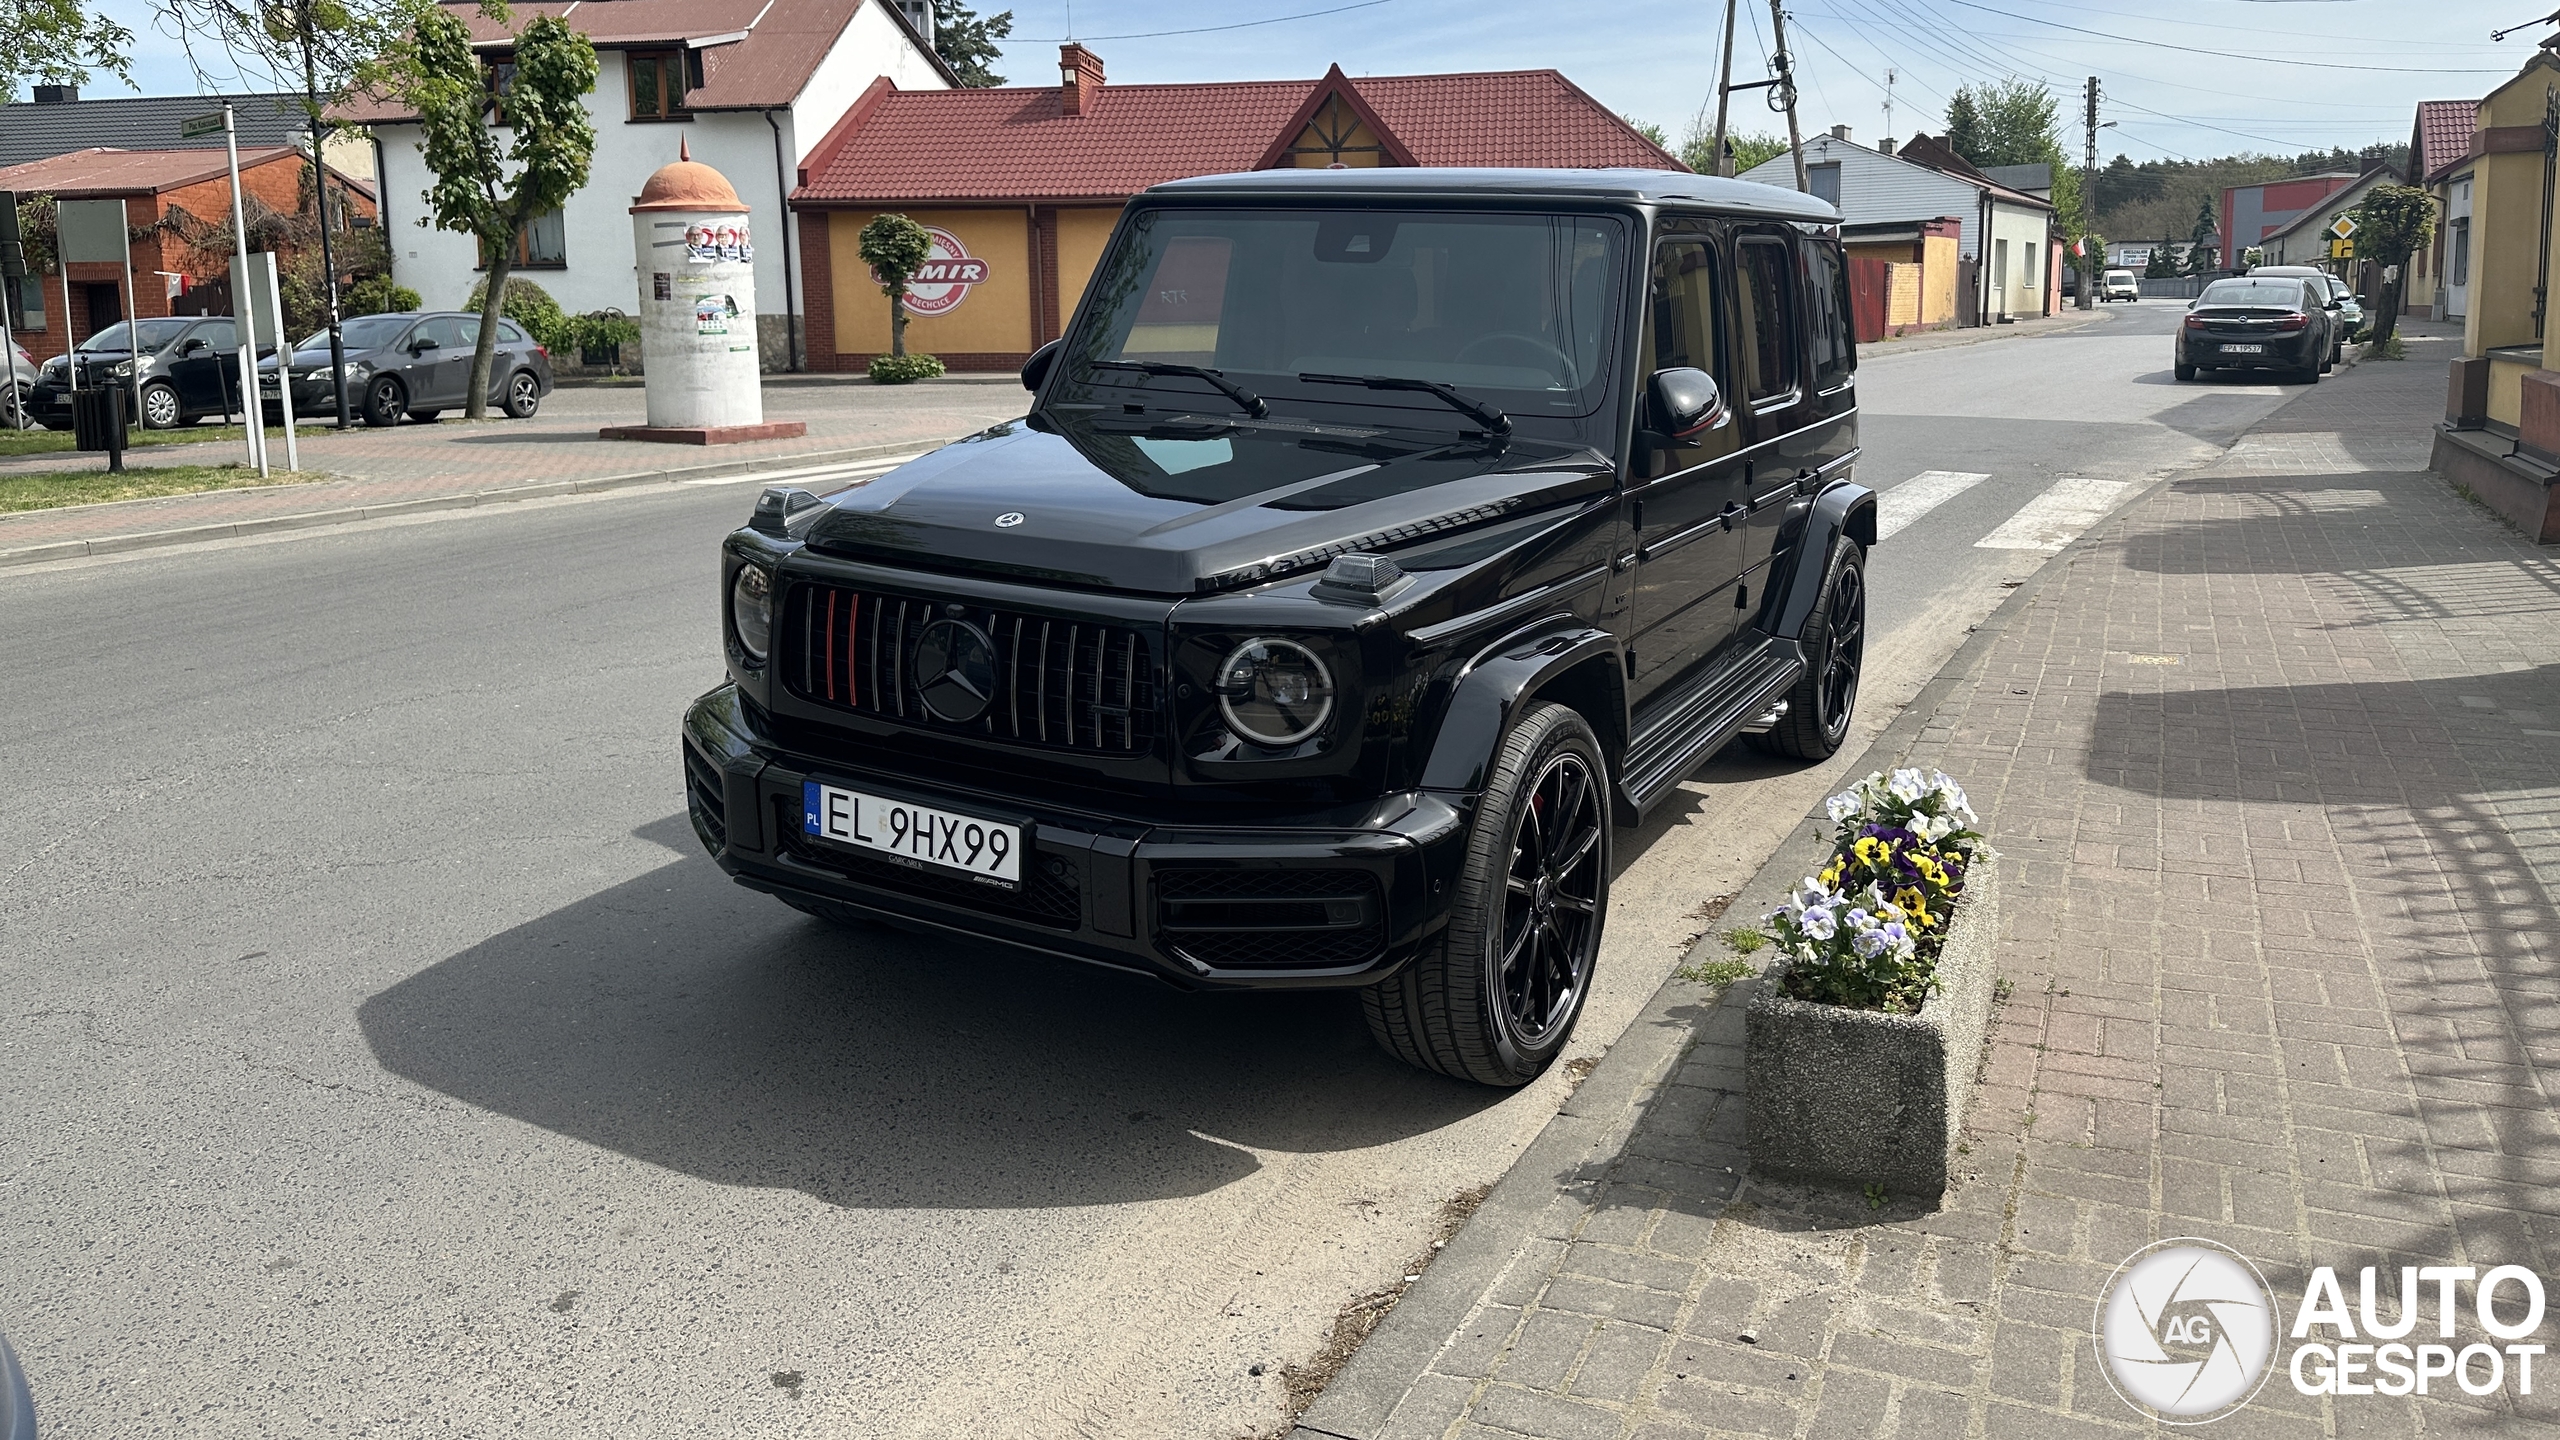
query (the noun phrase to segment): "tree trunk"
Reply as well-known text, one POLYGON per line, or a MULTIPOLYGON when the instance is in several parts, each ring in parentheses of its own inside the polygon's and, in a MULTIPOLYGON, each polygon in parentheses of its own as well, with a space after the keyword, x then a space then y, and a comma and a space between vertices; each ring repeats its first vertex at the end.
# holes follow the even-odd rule
MULTIPOLYGON (((2376 317, 2372 329, 2372 342, 2378 346, 2395 336, 2402 282, 2386 279, 2382 288, 2381 314, 2376 317)), ((2401 272, 2405 279, 2406 272, 2404 260, 2401 272)))
POLYGON ((487 272, 487 285, 462 414, 467 421, 484 418, 498 321, 502 309, 505 287, 512 270, 513 236, 511 232, 505 245, 497 248, 487 272))
POLYGON ((905 356, 904 335, 908 317, 903 301, 903 293, 890 296, 892 315, 892 355, 900 357, 905 356))

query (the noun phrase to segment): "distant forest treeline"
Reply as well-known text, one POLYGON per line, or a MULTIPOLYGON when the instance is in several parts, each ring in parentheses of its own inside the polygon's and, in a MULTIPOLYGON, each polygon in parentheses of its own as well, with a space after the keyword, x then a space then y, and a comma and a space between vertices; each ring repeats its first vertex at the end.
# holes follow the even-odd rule
POLYGON ((2185 241, 2192 237, 2199 211, 2209 200, 2218 212, 2222 189, 2330 171, 2359 173, 2377 163, 2386 164, 2405 177, 2409 147, 2404 143, 2379 143, 2354 151, 2340 148, 2283 158, 2253 153, 2201 161, 2155 160, 2138 163, 2121 153, 2099 171, 2097 189, 2098 231, 2112 241, 2185 241))

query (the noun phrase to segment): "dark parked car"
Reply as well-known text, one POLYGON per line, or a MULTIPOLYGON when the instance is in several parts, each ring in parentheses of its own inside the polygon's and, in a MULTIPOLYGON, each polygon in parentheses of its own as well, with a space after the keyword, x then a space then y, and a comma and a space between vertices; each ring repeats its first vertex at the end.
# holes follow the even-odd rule
POLYGON ((197 422, 211 416, 231 417, 240 414, 236 324, 229 316, 149 318, 110 325, 77 346, 69 358, 58 355, 44 362, 28 399, 35 420, 58 431, 72 428, 70 390, 131 385, 139 349, 139 417, 147 428, 164 429, 197 422))
POLYGON ((2332 367, 2342 357, 2344 344, 2362 328, 2363 318, 2360 303, 2344 280, 2333 273, 2315 266, 2278 265, 2253 267, 2248 273, 2250 277, 2271 276, 2304 278, 2320 285, 2324 302, 2334 318, 2331 357, 2332 367))
MULTIPOLYGON (((352 412, 370 426, 395 426, 403 416, 428 421, 446 409, 464 406, 481 316, 464 312, 395 312, 349 318, 340 325, 352 412)), ((514 418, 531 418, 554 387, 549 353, 511 320, 500 319, 490 372, 489 401, 514 418)), ((324 330, 300 341, 292 358, 294 408, 297 419, 335 418, 336 398, 328 335, 324 330)), ((270 417, 279 415, 274 360, 262 363, 261 392, 270 417)))
POLYGON ((2190 306, 2175 340, 2174 375, 2180 381, 2194 380, 2201 372, 2218 369, 2274 369, 2288 371, 2301 383, 2314 383, 2333 366, 2338 333, 2326 287, 2316 279, 2255 275, 2214 280, 2190 306))
POLYGON ((1612 876, 1613 827, 1634 824, 1736 735, 1803 760, 1828 756, 1844 741, 1861 676, 1875 496, 1849 479, 1858 450, 1849 292, 1834 210, 1779 188, 1660 171, 1271 171, 1160 184, 1129 205, 1067 331, 1024 365, 1030 413, 830 496, 770 487, 722 550, 726 681, 692 705, 681 728, 690 817, 702 842, 739 882, 829 921, 886 917, 1205 988, 1358 987, 1376 1040, 1405 1061, 1489 1085, 1525 1083, 1559 1053, 1590 991, 1612 876))

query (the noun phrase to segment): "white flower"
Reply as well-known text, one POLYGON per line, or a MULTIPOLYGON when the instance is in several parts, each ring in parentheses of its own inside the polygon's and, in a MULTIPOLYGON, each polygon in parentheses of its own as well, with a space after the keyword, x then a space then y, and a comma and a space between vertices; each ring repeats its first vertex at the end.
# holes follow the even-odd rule
POLYGON ((1837 919, 1832 911, 1824 906, 1805 910, 1798 923, 1804 934, 1812 939, 1826 941, 1834 937, 1837 931, 1837 919))
POLYGON ((1852 790, 1830 797, 1826 803, 1826 813, 1830 821, 1836 826, 1862 814, 1864 807, 1856 791, 1852 790))
POLYGON ((1946 818, 1924 814, 1914 816, 1908 827, 1925 843, 1934 844, 1957 828, 1955 822, 1946 818))
POLYGON ((1917 804, 1928 792, 1929 786, 1918 769, 1899 769, 1894 771, 1887 785, 1888 794, 1905 805, 1917 804))
POLYGON ((1853 948, 1861 958, 1874 959, 1888 949, 1891 942, 1881 930, 1867 929, 1859 932, 1852 941, 1853 948))
POLYGON ((1817 877, 1808 876, 1802 880, 1791 898, 1791 908, 1798 910, 1823 904, 1836 897, 1817 877))

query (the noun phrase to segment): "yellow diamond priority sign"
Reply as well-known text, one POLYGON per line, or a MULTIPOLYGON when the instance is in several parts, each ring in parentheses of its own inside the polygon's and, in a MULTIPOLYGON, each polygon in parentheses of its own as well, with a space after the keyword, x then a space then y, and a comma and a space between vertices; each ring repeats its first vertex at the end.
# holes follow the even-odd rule
POLYGON ((2357 227, 2351 216, 2342 214, 2335 218, 2327 228, 2327 234, 2341 241, 2351 240, 2357 227))

